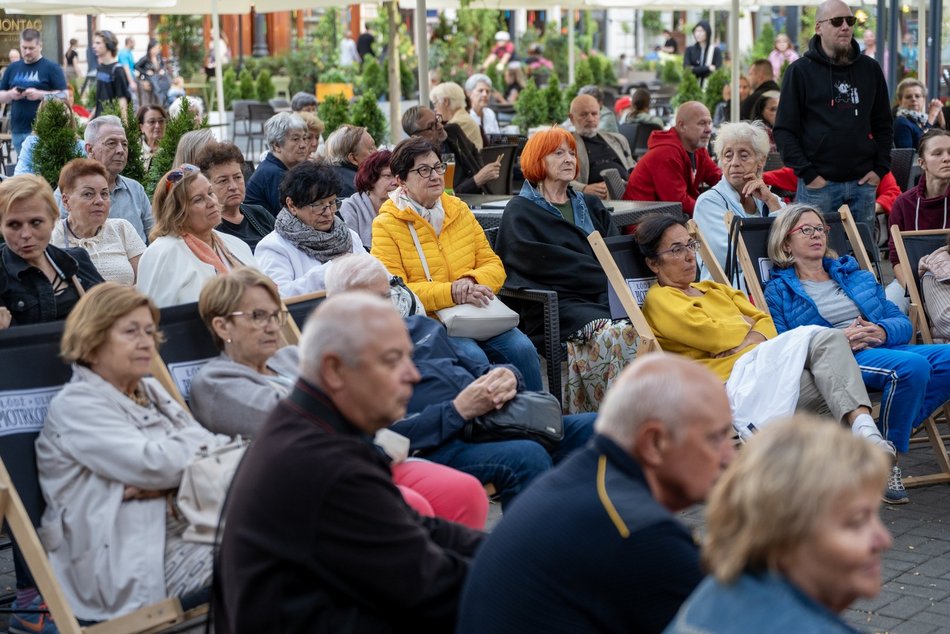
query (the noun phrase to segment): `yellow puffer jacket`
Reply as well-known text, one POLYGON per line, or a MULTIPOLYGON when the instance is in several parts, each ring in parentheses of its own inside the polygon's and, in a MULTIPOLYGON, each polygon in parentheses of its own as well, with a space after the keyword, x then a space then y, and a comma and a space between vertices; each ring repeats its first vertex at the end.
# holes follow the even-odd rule
POLYGON ((457 197, 443 193, 441 200, 445 213, 445 217, 441 234, 437 237, 431 225, 412 209, 400 210, 390 199, 384 203, 373 223, 371 253, 381 261, 392 275, 399 275, 421 300, 427 311, 431 312, 452 306, 451 283, 466 275, 497 292, 507 278, 501 260, 492 250, 482 228, 467 205, 457 197), (427 280, 421 261, 408 227, 409 222, 413 222, 425 255, 433 282, 427 280))

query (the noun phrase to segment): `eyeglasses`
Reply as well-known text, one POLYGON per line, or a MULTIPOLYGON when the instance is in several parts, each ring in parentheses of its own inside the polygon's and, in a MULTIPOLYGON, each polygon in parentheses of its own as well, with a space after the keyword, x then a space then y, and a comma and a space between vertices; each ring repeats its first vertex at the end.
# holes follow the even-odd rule
POLYGON ((313 212, 324 212, 329 211, 334 213, 340 209, 341 203, 340 199, 334 199, 334 200, 324 204, 320 204, 316 202, 300 206, 303 208, 309 208, 313 212))
POLYGON ((254 327, 260 329, 264 328, 273 320, 278 327, 284 326, 287 321, 289 311, 282 309, 272 312, 260 309, 256 309, 250 312, 238 311, 230 313, 229 316, 234 317, 241 316, 248 317, 254 327))
POLYGON ((857 18, 854 16, 840 16, 832 18, 823 20, 817 21, 817 23, 825 22, 829 22, 833 27, 837 28, 841 27, 843 23, 847 23, 848 27, 852 27, 857 23, 857 18))
POLYGON ((815 235, 824 235, 828 233, 830 229, 827 225, 811 225, 803 224, 790 230, 787 234, 788 237, 797 232, 800 232, 803 236, 811 238, 815 235))
POLYGON ((670 253, 673 257, 681 259, 685 258, 688 251, 690 251, 694 253, 698 251, 700 244, 697 240, 691 240, 685 244, 678 244, 668 249, 657 252, 657 256, 667 253, 670 253))
POLYGON ((426 179, 430 178, 433 173, 434 172, 440 176, 445 174, 447 169, 447 163, 441 162, 433 166, 423 165, 414 169, 408 170, 408 172, 416 172, 421 178, 426 179))
POLYGON ((444 125, 444 120, 442 116, 437 114, 434 122, 427 126, 417 130, 417 133, 434 131, 440 126, 444 125))
POLYGON ((194 165, 186 163, 171 171, 166 176, 166 192, 171 191, 176 184, 184 179, 186 175, 200 172, 200 168, 194 165))

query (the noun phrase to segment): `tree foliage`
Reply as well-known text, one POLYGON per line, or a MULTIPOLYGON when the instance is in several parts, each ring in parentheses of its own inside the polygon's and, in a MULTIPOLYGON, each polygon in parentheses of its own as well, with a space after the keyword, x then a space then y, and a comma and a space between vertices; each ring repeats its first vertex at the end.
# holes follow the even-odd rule
POLYGON ((223 72, 222 76, 225 110, 231 110, 233 101, 240 99, 240 93, 238 85, 237 74, 233 67, 229 67, 223 72))
POLYGON ((179 141, 185 133, 202 127, 194 121, 195 119, 189 108, 182 108, 177 116, 169 119, 166 125, 166 130, 152 159, 148 175, 142 184, 149 197, 153 196, 156 186, 161 177, 174 167, 173 163, 179 141))
POLYGON ((206 51, 196 42, 202 42, 202 18, 197 15, 162 15, 157 30, 162 39, 168 42, 178 58, 181 77, 190 78, 203 66, 206 51))
POLYGON ((40 109, 34 124, 34 133, 39 137, 33 152, 33 168, 35 173, 43 177, 55 189, 58 184, 59 174, 63 166, 70 160, 82 156, 75 146, 78 137, 72 114, 65 102, 58 100, 48 100, 40 109))
POLYGON ((660 69, 660 78, 663 83, 671 84, 675 84, 681 81, 683 74, 683 63, 682 58, 667 60, 660 69))
POLYGON ((357 86, 361 94, 372 93, 378 97, 387 93, 387 83, 383 68, 373 55, 368 55, 364 60, 362 67, 362 72, 357 86))
POLYGON ((250 69, 246 67, 241 70, 238 79, 238 89, 241 100, 257 100, 257 87, 250 69))
POLYGON ((547 107, 547 115, 546 120, 553 123, 561 123, 567 116, 567 111, 565 104, 558 77, 555 75, 551 75, 546 86, 542 91, 547 107))
POLYGON ((276 90, 272 80, 270 71, 266 69, 262 69, 258 74, 255 80, 256 88, 256 94, 258 100, 265 103, 274 97, 276 93, 276 90))
POLYGON ((731 80, 731 74, 727 67, 721 67, 714 72, 706 79, 705 86, 705 95, 703 101, 711 113, 714 112, 716 106, 722 99, 722 95, 723 87, 727 85, 731 80))
POLYGON ((697 78, 693 72, 684 72, 682 81, 677 88, 676 92, 671 100, 671 105, 675 108, 684 103, 690 101, 698 101, 702 102, 704 95, 697 78))
POLYGON ((324 138, 326 138, 334 131, 342 125, 350 122, 350 112, 349 103, 345 96, 341 94, 327 96, 319 106, 319 117, 325 123, 324 138))
POLYGON ((366 128, 378 146, 386 142, 388 135, 388 128, 385 115, 378 106, 376 93, 365 91, 353 106, 350 115, 352 124, 366 128))
POLYGON ((527 134, 530 128, 552 122, 548 120, 549 108, 545 96, 537 86, 533 79, 529 78, 526 85, 520 92, 514 106, 516 114, 514 118, 514 123, 519 126, 523 134, 527 134))

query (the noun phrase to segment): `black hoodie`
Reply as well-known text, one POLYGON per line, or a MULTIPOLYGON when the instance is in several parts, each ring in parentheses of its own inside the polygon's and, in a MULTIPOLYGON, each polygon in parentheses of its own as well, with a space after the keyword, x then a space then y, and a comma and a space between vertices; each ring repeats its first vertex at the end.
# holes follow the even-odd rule
POLYGON ((701 45, 698 41, 684 50, 684 67, 692 71, 696 76, 702 87, 706 77, 712 73, 708 66, 712 65, 717 69, 722 66, 722 54, 720 49, 712 44, 712 32, 709 23, 700 20, 695 27, 703 30, 706 35, 706 42, 701 45), (706 51, 712 46, 711 55, 706 51))
POLYGON ((839 65, 832 62, 822 49, 819 36, 814 35, 803 57, 789 66, 783 78, 780 102, 774 129, 774 138, 786 166, 790 167, 806 185, 820 175, 828 181, 841 182, 858 180, 872 170, 882 178, 889 170, 893 134, 892 119, 886 84, 880 67, 874 59, 860 53, 857 43, 852 39, 852 53, 849 61, 839 65))

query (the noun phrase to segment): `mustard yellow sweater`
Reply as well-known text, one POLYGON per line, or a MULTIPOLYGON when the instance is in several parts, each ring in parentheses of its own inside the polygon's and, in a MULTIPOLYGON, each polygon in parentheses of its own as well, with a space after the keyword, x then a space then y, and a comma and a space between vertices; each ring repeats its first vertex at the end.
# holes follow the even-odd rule
POLYGON ((741 317, 746 316, 755 321, 751 329, 770 339, 778 335, 770 316, 753 305, 742 292, 726 285, 710 281, 704 281, 690 285, 705 294, 694 298, 675 288, 656 284, 648 291, 643 307, 644 314, 664 351, 683 355, 701 362, 721 377, 723 381, 727 380, 737 359, 754 346, 722 358, 715 358, 715 355, 738 346, 750 331, 750 325, 741 317))

